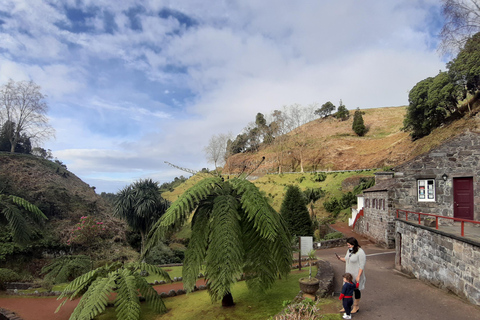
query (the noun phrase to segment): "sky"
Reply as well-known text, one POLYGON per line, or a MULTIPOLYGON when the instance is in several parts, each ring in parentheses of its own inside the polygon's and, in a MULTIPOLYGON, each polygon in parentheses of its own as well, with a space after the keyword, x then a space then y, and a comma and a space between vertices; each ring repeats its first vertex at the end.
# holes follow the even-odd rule
POLYGON ((340 99, 349 110, 407 105, 409 91, 416 83, 445 69, 445 60, 437 51, 438 37, 443 21, 439 0, 299 0, 295 1, 275 0, 221 0, 215 1, 111 0, 0 0, 0 86, 10 80, 33 80, 47 97, 49 123, 56 131, 55 137, 40 143, 43 148, 52 150, 53 156, 67 165, 68 169, 91 186, 95 186, 97 192, 115 192, 140 179, 152 179, 160 184, 189 174, 167 165, 165 161, 189 169, 213 168, 213 164, 207 163, 204 148, 213 135, 231 132, 235 137, 260 112, 267 115, 284 106, 322 104, 329 101, 338 106, 340 99))

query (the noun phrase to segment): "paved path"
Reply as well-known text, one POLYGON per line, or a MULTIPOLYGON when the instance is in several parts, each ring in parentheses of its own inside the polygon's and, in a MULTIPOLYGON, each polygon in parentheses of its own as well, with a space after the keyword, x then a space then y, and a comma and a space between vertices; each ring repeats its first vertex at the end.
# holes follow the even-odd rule
MULTIPOLYGON (((360 312, 354 315, 354 320, 370 320, 374 319, 403 320, 432 319, 443 320, 480 320, 480 308, 444 291, 427 284, 419 280, 408 278, 394 269, 395 254, 394 250, 379 248, 366 239, 355 233, 345 224, 340 224, 332 226, 347 235, 356 237, 367 254, 367 264, 365 269, 366 279, 366 289, 362 291, 362 297, 360 305, 360 312)), ((347 247, 317 250, 317 256, 331 263, 335 273, 335 294, 337 298, 341 290, 342 281, 341 276, 345 270, 344 263, 336 259, 334 252, 344 256, 347 247)), ((339 302, 337 306, 341 307, 339 302)))

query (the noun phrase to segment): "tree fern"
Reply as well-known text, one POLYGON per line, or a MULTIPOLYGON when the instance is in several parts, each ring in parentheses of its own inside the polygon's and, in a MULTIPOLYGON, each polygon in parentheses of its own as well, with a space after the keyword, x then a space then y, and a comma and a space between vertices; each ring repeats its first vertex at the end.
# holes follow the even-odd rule
POLYGON ((186 222, 192 212, 192 235, 185 255, 183 271, 184 284, 187 291, 193 290, 199 270, 205 263, 207 286, 212 300, 222 299, 222 305, 233 304, 231 297, 231 285, 245 272, 249 288, 264 290, 270 287, 280 274, 287 274, 290 270, 292 255, 288 233, 282 218, 268 203, 256 186, 246 180, 237 178, 225 181, 219 177, 204 179, 188 190, 176 200, 152 229, 147 246, 152 246, 173 228, 186 222))

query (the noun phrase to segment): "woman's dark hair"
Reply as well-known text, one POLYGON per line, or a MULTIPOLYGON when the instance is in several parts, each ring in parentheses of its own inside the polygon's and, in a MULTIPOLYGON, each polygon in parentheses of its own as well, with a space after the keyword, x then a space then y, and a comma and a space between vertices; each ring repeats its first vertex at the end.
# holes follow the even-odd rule
POLYGON ((346 240, 347 243, 352 245, 353 247, 352 253, 354 253, 354 254, 358 252, 358 248, 361 247, 358 242, 356 238, 352 237, 351 237, 346 240))
POLYGON ((353 278, 352 274, 348 273, 345 273, 342 277, 346 279, 347 281, 351 283, 353 282, 353 278))

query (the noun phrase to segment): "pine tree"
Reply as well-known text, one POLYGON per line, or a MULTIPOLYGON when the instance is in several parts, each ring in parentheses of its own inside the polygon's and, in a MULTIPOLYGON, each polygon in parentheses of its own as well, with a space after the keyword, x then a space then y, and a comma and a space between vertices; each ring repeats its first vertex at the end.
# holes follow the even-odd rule
POLYGON ((359 136, 363 136, 366 132, 366 128, 364 124, 363 115, 362 117, 363 113, 358 107, 354 114, 353 125, 352 123, 352 128, 357 135, 359 136))
POLYGON ((189 293, 193 290, 200 270, 204 265, 208 291, 213 302, 222 299, 222 306, 234 305, 230 287, 244 275, 248 288, 263 291, 271 287, 278 277, 289 273, 292 261, 292 254, 288 230, 282 218, 270 205, 254 184, 242 178, 235 178, 224 181, 222 177, 214 176, 202 180, 182 194, 172 205, 151 230, 147 247, 147 251, 171 231, 187 222, 191 215, 191 224, 192 232, 190 242, 185 254, 183 273, 184 286, 189 293))
POLYGON ((313 226, 309 214, 306 203, 305 197, 301 191, 298 186, 290 185, 287 188, 286 194, 282 203, 280 212, 282 216, 285 220, 290 233, 293 236, 313 236, 313 226))

